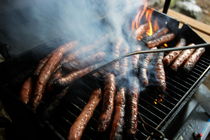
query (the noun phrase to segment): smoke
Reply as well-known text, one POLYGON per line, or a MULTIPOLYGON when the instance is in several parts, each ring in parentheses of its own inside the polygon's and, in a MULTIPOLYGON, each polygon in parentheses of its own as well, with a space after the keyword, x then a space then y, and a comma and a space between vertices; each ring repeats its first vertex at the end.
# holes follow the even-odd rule
POLYGON ((24 0, 19 1, 15 1, 3 3, 3 11, 0 15, 1 17, 0 26, 0 36, 4 41, 12 46, 10 54, 19 54, 38 45, 58 38, 66 40, 78 40, 81 42, 86 43, 91 42, 106 33, 111 33, 115 36, 119 37, 123 37, 122 32, 125 28, 124 29, 126 23, 129 19, 128 15, 134 11, 138 11, 138 7, 142 5, 141 1, 137 0, 123 0, 125 1, 117 0, 58 0, 30 0, 32 1, 24 0))

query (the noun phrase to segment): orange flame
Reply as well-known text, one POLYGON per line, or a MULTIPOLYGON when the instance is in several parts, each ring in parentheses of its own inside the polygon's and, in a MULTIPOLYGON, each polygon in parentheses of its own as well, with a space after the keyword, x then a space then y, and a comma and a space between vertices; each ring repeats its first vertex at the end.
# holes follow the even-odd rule
POLYGON ((143 16, 144 15, 148 5, 147 0, 144 0, 144 5, 142 10, 139 10, 139 11, 132 22, 132 31, 138 28, 140 24, 140 22, 143 16))
POLYGON ((151 9, 148 9, 146 12, 145 16, 147 21, 149 25, 149 27, 146 33, 149 37, 150 36, 154 33, 153 29, 152 20, 151 21, 153 11, 155 10, 151 9))
POLYGON ((158 21, 157 17, 154 22, 154 24, 153 29, 155 33, 159 28, 158 21))

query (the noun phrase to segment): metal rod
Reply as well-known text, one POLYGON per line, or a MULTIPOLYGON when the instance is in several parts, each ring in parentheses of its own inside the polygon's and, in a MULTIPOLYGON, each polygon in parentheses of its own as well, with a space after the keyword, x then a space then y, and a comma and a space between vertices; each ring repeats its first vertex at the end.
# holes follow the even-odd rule
POLYGON ((171 1, 172 0, 165 0, 165 3, 163 9, 163 13, 167 14, 171 1))
POLYGON ((139 54, 152 53, 165 52, 172 51, 183 50, 190 49, 194 49, 204 47, 210 47, 210 44, 206 43, 202 43, 204 44, 199 44, 191 46, 184 46, 173 48, 167 48, 159 49, 149 50, 137 51, 127 54, 123 56, 120 57, 127 57, 133 55, 139 54))
POLYGON ((151 49, 149 50, 135 51, 119 57, 101 66, 100 66, 91 72, 92 73, 96 72, 97 70, 101 68, 105 68, 105 67, 110 65, 111 64, 120 60, 126 57, 128 57, 134 55, 142 54, 151 53, 158 53, 162 52, 175 51, 181 50, 192 49, 200 48, 205 47, 210 47, 210 44, 206 43, 202 43, 204 44, 199 44, 192 46, 185 46, 168 48, 158 49, 151 50, 151 49))

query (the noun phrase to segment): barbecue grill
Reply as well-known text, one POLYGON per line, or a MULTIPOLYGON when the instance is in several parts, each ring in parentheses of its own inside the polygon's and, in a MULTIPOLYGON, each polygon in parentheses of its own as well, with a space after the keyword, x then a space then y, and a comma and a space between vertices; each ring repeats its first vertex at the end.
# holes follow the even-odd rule
MULTIPOLYGON (((66 40, 58 39, 38 46, 18 56, 9 59, 0 65, 1 84, 0 82, 1 97, 5 107, 12 119, 12 125, 8 126, 7 133, 8 131, 8 138, 12 139, 16 138, 25 139, 64 139, 67 137, 70 127, 82 110, 89 98, 91 91, 100 84, 100 80, 94 78, 89 74, 75 81, 67 90, 69 93, 59 100, 60 102, 57 107, 50 111, 50 113, 46 113, 46 110, 53 98, 45 99, 41 104, 36 113, 33 112, 32 109, 20 102, 18 98, 18 93, 24 80, 30 75, 31 75, 39 60, 49 54, 52 50, 67 41, 66 40), (42 47, 46 47, 45 51, 43 51, 42 47)), ((172 138, 173 134, 171 130, 175 130, 178 125, 174 125, 181 114, 185 106, 191 98, 197 88, 205 78, 210 68, 210 58, 208 54, 210 50, 207 47, 206 51, 199 60, 193 69, 189 72, 182 70, 175 72, 165 66, 166 76, 167 88, 163 102, 154 103, 156 96, 148 90, 146 93, 141 93, 139 100, 139 112, 138 114, 141 119, 139 119, 138 130, 136 135, 131 139, 148 139, 152 137, 162 139, 155 135, 151 134, 151 132, 163 132, 167 138, 172 138), (146 129, 142 125, 142 121, 149 124, 146 129)), ((161 19, 162 23, 165 23, 172 32, 176 33, 179 38, 182 37, 186 38, 188 44, 193 43, 198 44, 206 42, 196 34, 189 26, 184 24, 181 28, 179 26, 180 22, 164 14, 154 10, 153 16, 161 19)), ((99 117, 100 104, 96 109, 93 116, 87 126, 83 135, 83 139, 97 139, 99 138, 108 139, 108 132, 104 134, 97 132, 96 128, 97 120, 99 117)), ((169 3, 165 4, 164 12, 167 12, 169 3)), ((174 45, 173 43, 169 45, 174 45)))

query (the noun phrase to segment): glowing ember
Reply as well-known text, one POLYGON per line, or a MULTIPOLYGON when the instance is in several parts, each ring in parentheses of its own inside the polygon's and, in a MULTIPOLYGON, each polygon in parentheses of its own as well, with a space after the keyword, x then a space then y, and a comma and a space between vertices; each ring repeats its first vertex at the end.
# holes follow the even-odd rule
POLYGON ((168 47, 168 45, 169 44, 165 43, 163 44, 164 48, 168 47))

